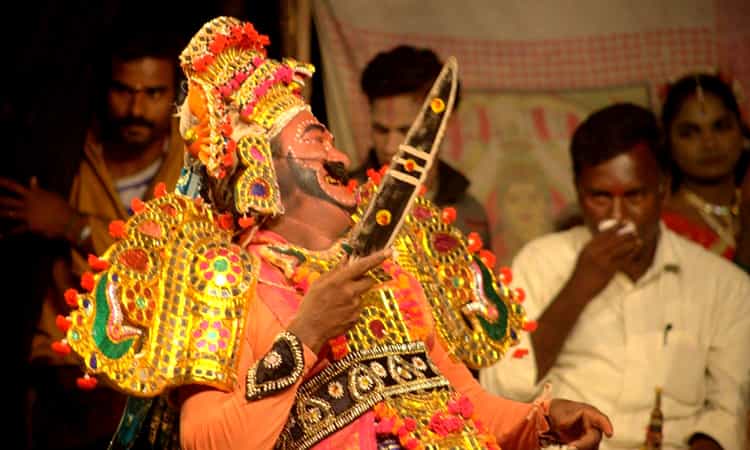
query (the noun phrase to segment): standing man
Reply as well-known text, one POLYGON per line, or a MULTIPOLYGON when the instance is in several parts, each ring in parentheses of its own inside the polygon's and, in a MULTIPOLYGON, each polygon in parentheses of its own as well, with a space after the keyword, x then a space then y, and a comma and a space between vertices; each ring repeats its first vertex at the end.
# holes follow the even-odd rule
POLYGON ((101 448, 112 435, 125 399, 111 390, 102 390, 94 395, 82 395, 75 387, 77 365, 72 358, 64 358, 50 351, 50 342, 63 336, 55 325, 57 315, 66 315, 69 308, 61 299, 66 289, 77 285, 76 280, 86 269, 87 255, 101 253, 114 241, 107 230, 111 220, 125 220, 132 213, 130 205, 151 197, 157 183, 175 186, 182 164, 183 146, 174 116, 177 97, 179 71, 175 60, 179 47, 174 37, 163 31, 144 31, 140 34, 113 32, 105 62, 101 68, 101 91, 95 117, 85 139, 82 159, 68 198, 39 186, 34 177, 26 187, 8 179, 0 179, 0 186, 10 193, 0 198, 1 216, 16 222, 15 233, 31 232, 50 239, 66 241, 71 250, 69 258, 60 258, 53 263, 54 286, 50 287, 32 343, 31 358, 35 375, 34 388, 31 394, 33 447, 38 448, 101 448))
MULTIPOLYGON (((376 55, 365 67, 361 80, 361 87, 368 99, 370 107, 372 148, 361 166, 352 172, 351 176, 362 182, 366 181, 368 169, 378 170, 382 166, 389 163, 403 141, 410 126, 420 110, 424 98, 441 70, 442 63, 432 50, 402 45, 376 55)), ((470 182, 464 175, 439 159, 430 172, 425 183, 427 190, 426 197, 441 207, 455 207, 457 219, 455 225, 465 234, 476 231, 487 246, 491 246, 491 236, 486 212, 478 200, 468 192, 470 182)), ((460 90, 453 111, 458 109, 460 101, 460 90)))
POLYGON ((750 283, 746 274, 727 261, 674 234, 660 223, 660 214, 669 186, 667 155, 660 151, 660 131, 653 113, 632 104, 617 104, 594 113, 576 130, 571 145, 575 182, 585 225, 539 238, 524 246, 513 262, 514 283, 526 290, 525 308, 530 317, 538 320, 539 328, 526 342, 531 352, 525 360, 505 360, 481 372, 480 379, 486 389, 518 399, 532 397, 544 383, 551 382, 553 395, 596 404, 611 414, 617 434, 601 446, 606 449, 634 449, 643 444, 656 389, 662 389, 663 449, 724 450, 744 448, 750 362, 750 283))

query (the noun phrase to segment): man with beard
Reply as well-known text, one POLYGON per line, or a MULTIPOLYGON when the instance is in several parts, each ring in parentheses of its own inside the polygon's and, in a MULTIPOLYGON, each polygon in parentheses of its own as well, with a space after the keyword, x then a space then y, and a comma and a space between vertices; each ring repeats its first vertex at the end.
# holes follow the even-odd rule
POLYGON ((16 222, 15 233, 32 232, 49 239, 67 241, 71 250, 70 256, 53 262, 54 285, 45 299, 36 332, 32 342, 31 361, 34 367, 36 389, 32 394, 32 434, 35 448, 103 448, 117 425, 117 418, 124 405, 124 397, 109 390, 102 390, 95 395, 83 396, 75 388, 75 361, 50 351, 50 342, 63 336, 55 325, 56 315, 65 315, 70 308, 61 301, 65 289, 78 285, 76 280, 86 268, 87 255, 101 253, 114 242, 107 229, 111 220, 125 220, 132 212, 131 205, 150 198, 157 183, 176 184, 182 164, 183 146, 174 115, 179 73, 175 61, 179 44, 164 32, 144 31, 140 34, 113 32, 107 59, 101 66, 102 94, 96 117, 86 135, 82 159, 67 200, 61 194, 43 189, 33 177, 27 187, 5 178, 0 180, 0 186, 10 193, 0 198, 0 217, 16 222))
MULTIPOLYGON (((204 25, 181 54, 181 65, 188 79, 188 97, 180 109, 180 131, 186 142, 186 169, 175 191, 139 205, 131 220, 112 223, 110 229, 119 241, 89 263, 93 272, 82 275, 82 292, 67 292, 65 298, 77 308, 59 324, 67 338, 54 346, 59 352, 75 351, 83 360, 86 373, 77 383, 91 389, 99 378, 136 397, 131 399, 113 448, 254 449, 395 449, 446 448, 531 450, 539 448, 541 438, 555 438, 583 450, 596 448, 603 434, 613 433, 607 417, 590 405, 543 397, 532 403, 518 403, 484 392, 459 358, 449 356, 466 338, 438 333, 442 316, 433 312, 427 291, 439 282, 425 275, 437 258, 421 264, 414 258, 428 257, 424 244, 452 260, 450 286, 470 304, 464 314, 459 305, 452 314, 472 320, 475 337, 496 333, 491 345, 510 346, 523 321, 520 306, 501 299, 490 269, 468 253, 466 240, 434 206, 423 198, 418 199, 420 221, 399 229, 395 247, 369 253, 356 251, 364 245, 352 223, 368 200, 379 205, 372 183, 355 191, 346 181, 347 156, 335 147, 333 137, 311 112, 300 92, 313 67, 290 59, 276 61, 265 56, 267 37, 257 33, 251 24, 221 16, 204 25), (423 239, 409 248, 400 238, 416 239, 418 233, 423 239), (504 315, 480 312, 495 305, 504 315), (483 325, 473 320, 482 313, 483 325)), ((419 136, 439 131, 454 97, 431 93, 429 120, 419 121, 419 136)), ((365 227, 386 227, 397 220, 397 204, 391 201, 377 210, 377 226, 364 214, 365 227)), ((426 152, 404 145, 416 155, 404 163, 410 173, 418 172, 416 158, 426 152)), ((387 183, 394 169, 383 178, 382 193, 407 188, 387 183)), ((401 176, 415 191, 421 178, 401 176)))

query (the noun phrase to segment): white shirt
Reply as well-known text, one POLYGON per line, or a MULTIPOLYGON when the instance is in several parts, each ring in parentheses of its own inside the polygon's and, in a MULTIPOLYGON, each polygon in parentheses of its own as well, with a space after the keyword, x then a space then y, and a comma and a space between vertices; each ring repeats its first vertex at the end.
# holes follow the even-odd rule
POLYGON ((145 168, 134 174, 121 178, 115 181, 115 187, 126 210, 130 211, 131 201, 135 198, 143 199, 147 192, 148 188, 161 167, 163 157, 159 157, 145 168))
MULTIPOLYGON (((663 388, 661 409, 664 415, 664 449, 687 448, 687 439, 698 431, 715 438, 726 450, 743 450, 744 446, 750 376, 750 280, 746 274, 729 262, 682 238, 663 226, 652 266, 635 284, 621 272, 584 309, 570 333, 553 367, 541 383, 534 383, 538 373, 529 334, 522 334, 520 347, 529 349, 529 354, 522 359, 506 358, 480 373, 481 384, 489 391, 527 402, 540 392, 544 381, 551 381, 553 396, 591 403, 611 418, 615 432, 613 439, 603 439, 601 449, 637 449, 642 445, 657 385, 663 388)), ((585 227, 577 227, 568 231, 546 235, 527 244, 513 261, 513 286, 526 290, 525 308, 530 319, 538 319, 572 274, 578 254, 591 235, 585 227)))

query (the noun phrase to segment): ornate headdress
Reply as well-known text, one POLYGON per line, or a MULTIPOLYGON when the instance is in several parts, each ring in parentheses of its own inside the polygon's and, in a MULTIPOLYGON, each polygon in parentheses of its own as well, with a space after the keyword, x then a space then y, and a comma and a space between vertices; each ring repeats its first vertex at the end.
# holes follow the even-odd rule
POLYGON ((232 183, 235 213, 242 215, 278 215, 283 213, 269 142, 296 114, 309 107, 301 95, 304 80, 312 75, 315 67, 289 59, 280 62, 266 57, 265 47, 269 42, 268 37, 257 33, 252 24, 228 17, 218 17, 205 24, 191 40, 180 56, 181 66, 188 80, 188 96, 181 113, 181 131, 194 164, 203 165, 207 174, 216 179, 222 179, 239 171, 232 183))

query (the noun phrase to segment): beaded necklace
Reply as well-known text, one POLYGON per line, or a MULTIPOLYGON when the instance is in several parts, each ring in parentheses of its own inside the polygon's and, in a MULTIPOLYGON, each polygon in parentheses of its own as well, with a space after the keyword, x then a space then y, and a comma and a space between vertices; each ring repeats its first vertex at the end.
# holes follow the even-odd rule
POLYGON ((692 207, 694 207, 704 221, 719 237, 723 241, 728 245, 732 247, 736 247, 736 242, 735 238, 737 217, 739 213, 739 206, 741 197, 740 190, 736 190, 732 205, 720 205, 709 202, 693 192, 684 188, 681 191, 684 198, 692 207))

